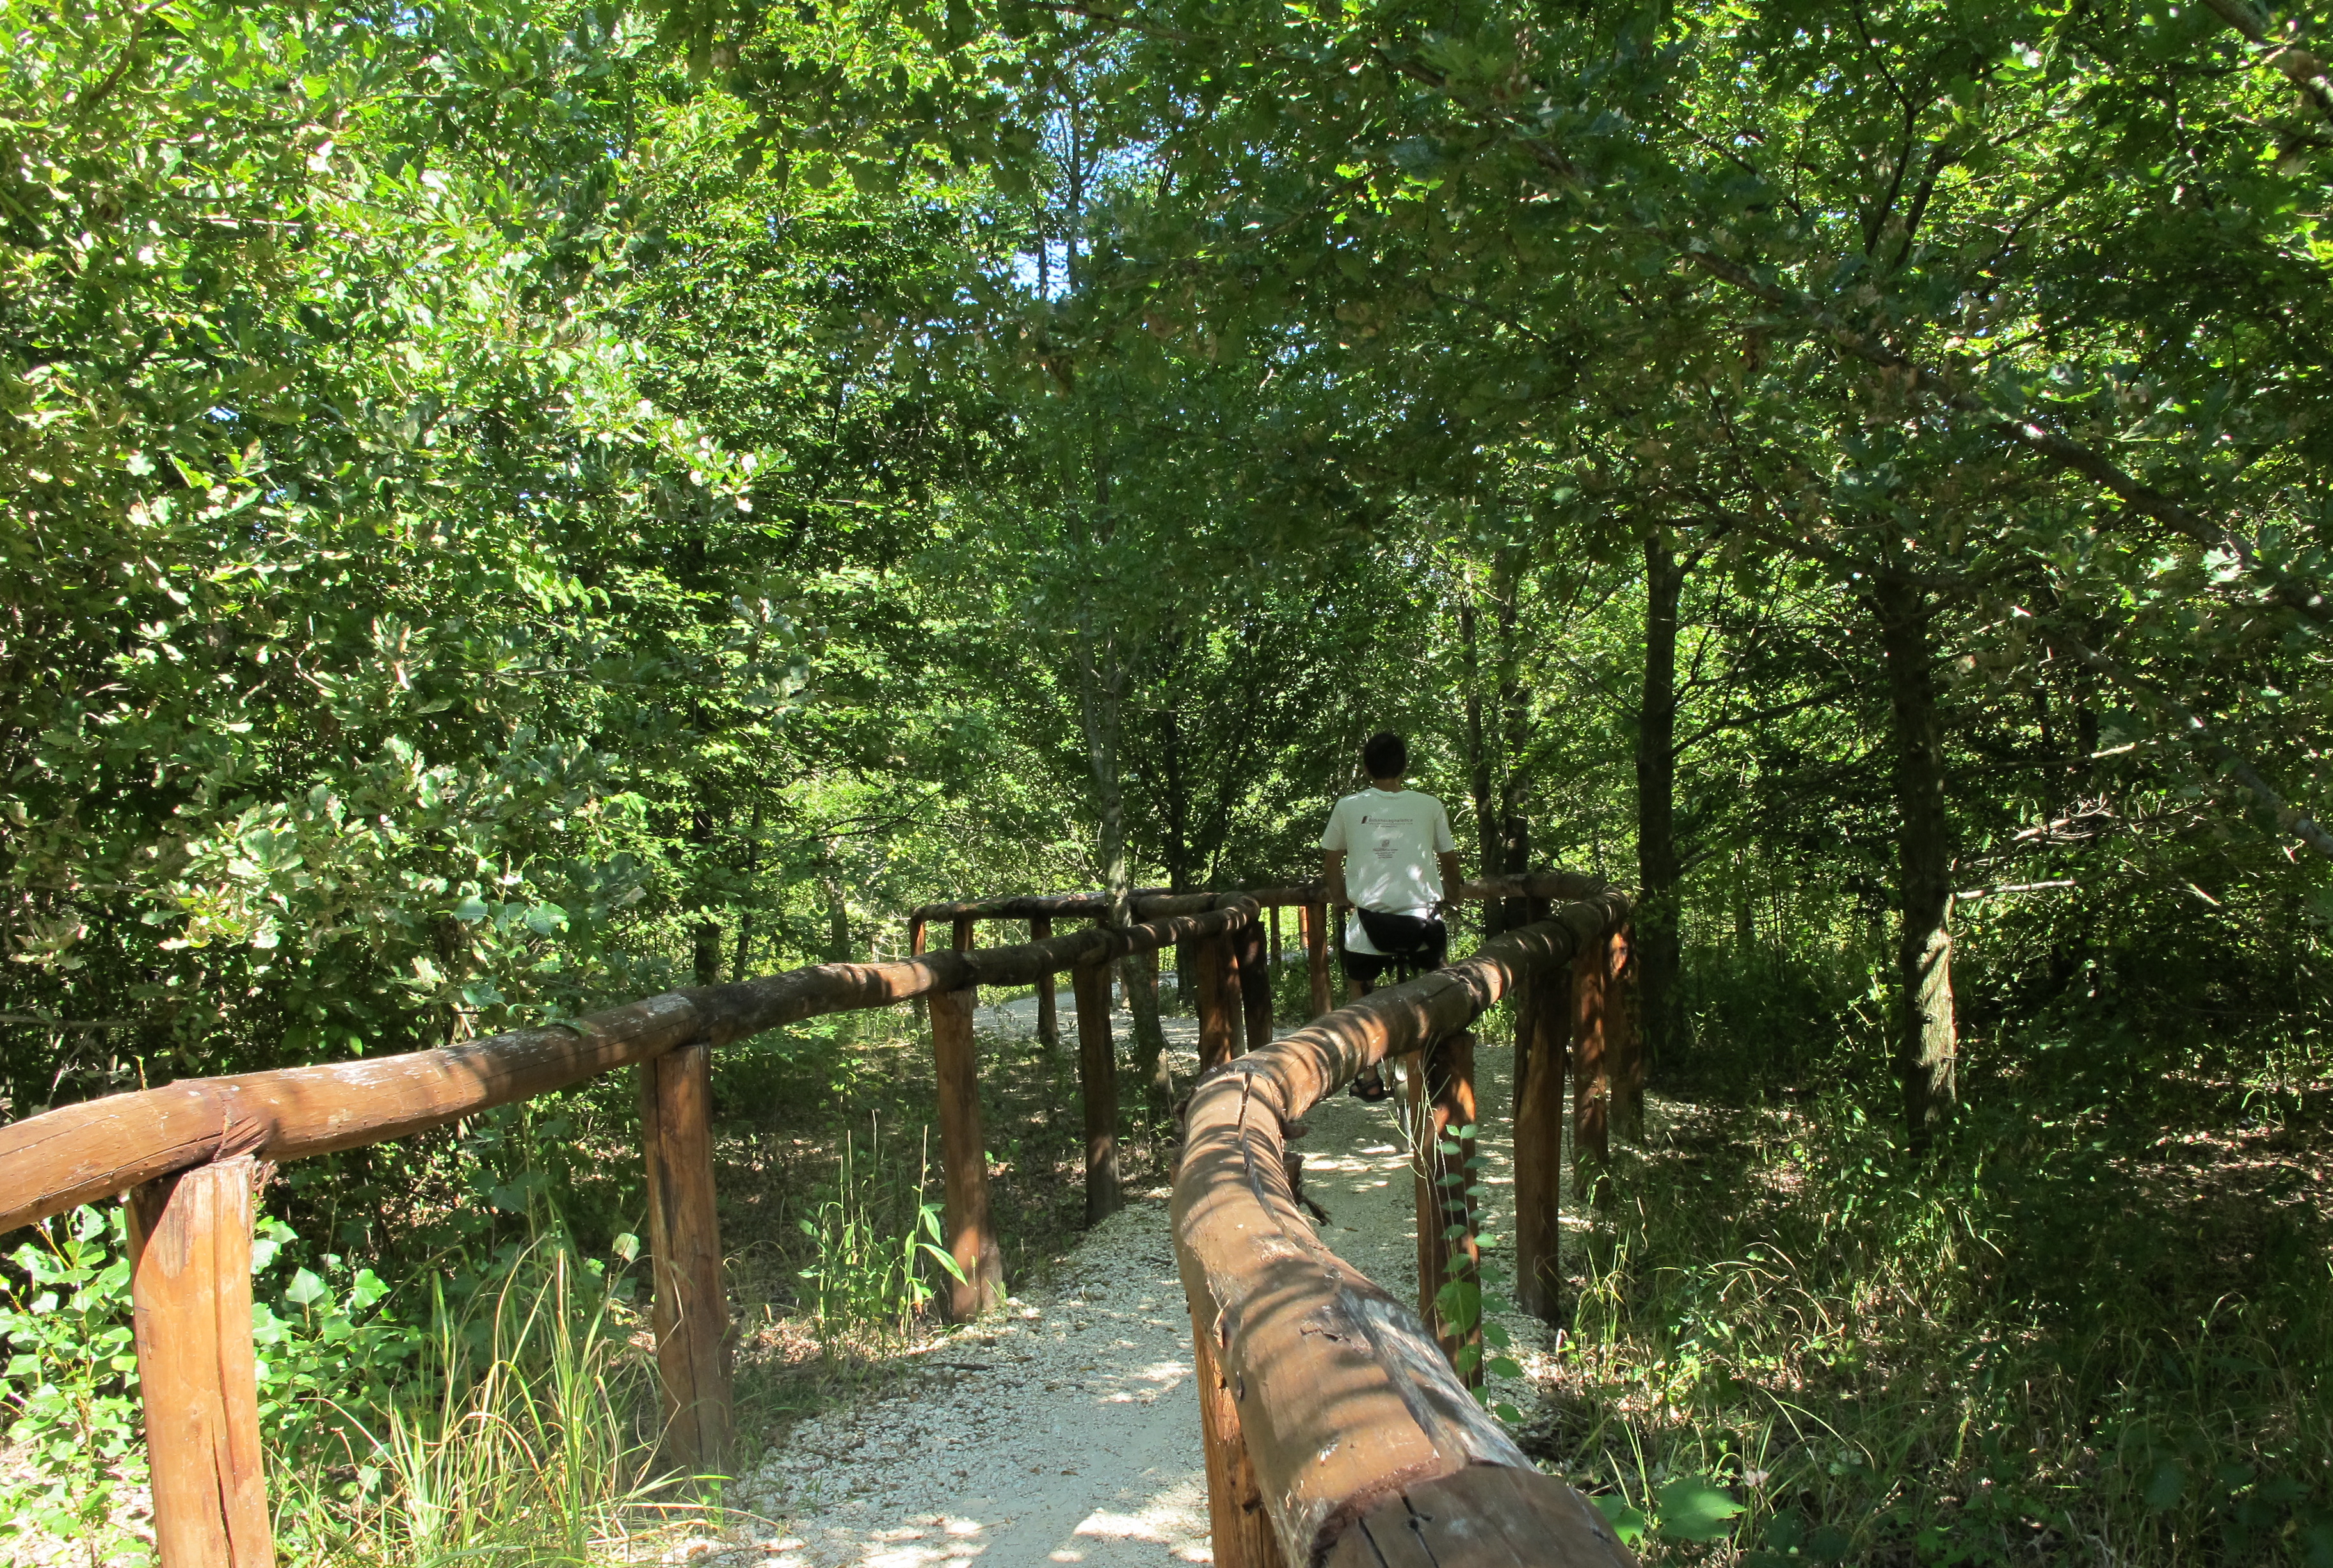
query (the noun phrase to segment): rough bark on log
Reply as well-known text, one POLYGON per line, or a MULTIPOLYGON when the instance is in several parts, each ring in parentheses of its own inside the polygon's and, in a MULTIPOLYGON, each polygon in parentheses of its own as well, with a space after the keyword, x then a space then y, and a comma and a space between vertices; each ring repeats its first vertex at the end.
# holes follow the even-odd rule
POLYGON ((1118 1209, 1121 1200, 1116 1135, 1118 1118, 1117 1067, 1110 1024, 1111 977, 1105 963, 1081 966, 1071 971, 1073 1001, 1079 1036, 1079 1066, 1085 1139, 1085 1222, 1091 1227, 1118 1209))
POLYGON ((1193 1321, 1193 1337, 1214 1557, 1216 1568, 1285 1568, 1276 1538, 1272 1531, 1241 1429, 1235 1392, 1224 1380, 1211 1346, 1207 1326, 1193 1321))
MULTIPOLYGON (((1327 1094, 1385 1056, 1462 1028, 1509 990, 1523 969, 1563 965, 1627 918, 1628 899, 1610 891, 1495 939, 1452 967, 1371 995, 1220 1069, 1194 1090, 1173 1202, 1179 1265, 1195 1320, 1207 1326, 1223 1375, 1234 1392, 1260 1493, 1287 1562, 1312 1565, 1348 1547, 1352 1526, 1401 1497, 1474 1496, 1470 1469, 1495 1468, 1505 1490, 1483 1492, 1482 1534, 1529 1530, 1532 1547, 1497 1561, 1548 1563, 1550 1541, 1567 1554, 1552 1560, 1618 1566, 1631 1562, 1599 1515, 1556 1479, 1541 1475, 1468 1393, 1416 1315, 1324 1248, 1295 1205, 1284 1168, 1286 1129, 1327 1094)), ((1469 1560, 1453 1538, 1449 1563, 1469 1560)))
POLYGON ((1003 1301, 1002 1260, 990 1208, 983 1121, 979 1102, 973 1026, 974 993, 969 988, 934 994, 930 1000, 939 1115, 942 1134, 946 1227, 949 1251, 965 1278, 949 1280, 944 1293, 951 1322, 968 1322, 1003 1301))
POLYGON ((1641 1146, 1644 1135, 1646 1066, 1637 997, 1638 970, 1632 928, 1625 928, 1612 937, 1608 950, 1606 1009, 1607 1051, 1612 1097, 1612 1117, 1616 1132, 1625 1141, 1641 1146))
POLYGON ((1514 1268, 1518 1304, 1524 1310, 1551 1323, 1560 1322, 1561 1274, 1560 1254, 1564 1101, 1572 1020, 1569 967, 1553 966, 1532 974, 1519 998, 1515 1023, 1519 1062, 1528 1044, 1529 1071, 1518 1097, 1513 1120, 1515 1206, 1514 1268))
POLYGON ((1235 1056, 1241 1018, 1236 992, 1237 976, 1231 964, 1228 941, 1218 936, 1195 945, 1195 962, 1197 982, 1196 1009, 1199 1027, 1199 1064, 1202 1074, 1229 1063, 1235 1056))
POLYGON ((1417 1064, 1420 1162, 1416 1177, 1416 1214, 1420 1253, 1420 1316, 1435 1327, 1443 1352, 1470 1388, 1483 1382, 1480 1300, 1472 1321, 1461 1332, 1441 1310, 1440 1294, 1455 1280, 1481 1284, 1478 1205, 1471 1189, 1474 1173, 1469 1163, 1477 1154, 1474 1036, 1462 1029, 1437 1040, 1412 1061, 1417 1064))
MULTIPOLYGON (((1050 1049, 1058 1048, 1060 1042, 1054 972, 1048 970, 1036 980, 1037 1018, 1037 1037, 1040 1043, 1050 1049)), ((1050 916, 1032 917, 1029 922, 1032 945, 1041 943, 1051 938, 1052 922, 1050 916)))
POLYGON ((1573 1013, 1570 1055, 1573 1088, 1573 1169, 1575 1195, 1590 1203, 1600 1204, 1607 1195, 1610 1085, 1606 1044, 1608 949, 1601 940, 1579 952, 1572 964, 1570 990, 1573 1013))
POLYGON ((254 1190, 262 1174, 258 1161, 245 1154, 140 1185, 129 1197, 134 1336, 149 1458, 155 1539, 161 1568, 272 1568, 275 1561, 260 1438, 251 1283, 254 1190))
POLYGON ((655 1289, 652 1319, 662 1400, 666 1457, 691 1474, 718 1473, 728 1459, 734 1426, 723 1251, 718 1233, 711 1137, 711 1047, 694 1042, 639 1065, 641 1114, 649 1198, 650 1240, 655 1289))
POLYGON ((1325 1558, 1323 1568, 1551 1568, 1633 1563, 1633 1557, 1610 1536, 1609 1529, 1588 1500, 1568 1487, 1550 1488, 1512 1470, 1480 1466, 1397 1489, 1353 1523, 1325 1558))
POLYGON ((1317 901, 1302 905, 1302 927, 1311 996, 1311 1016, 1317 1019, 1332 1010, 1326 945, 1326 906, 1317 901))
POLYGON ((1253 1052, 1270 1043, 1273 1030, 1272 972, 1267 964, 1266 933, 1261 923, 1252 922, 1229 937, 1240 984, 1240 1000, 1243 1014, 1245 1049, 1253 1052))

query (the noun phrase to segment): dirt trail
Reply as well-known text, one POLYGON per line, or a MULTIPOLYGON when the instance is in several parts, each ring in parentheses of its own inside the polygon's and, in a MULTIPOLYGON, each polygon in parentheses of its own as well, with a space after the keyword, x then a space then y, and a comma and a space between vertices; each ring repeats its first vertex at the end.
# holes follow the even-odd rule
MULTIPOLYGON (((1014 1301, 1003 1316, 951 1335, 921 1355, 905 1384, 888 1394, 799 1424, 781 1448, 742 1481, 732 1500, 755 1517, 722 1546, 704 1542, 688 1554, 704 1561, 792 1568, 902 1568, 977 1560, 985 1568, 1079 1563, 1110 1568, 1210 1562, 1204 1473, 1189 1347, 1189 1320, 1175 1268, 1164 1189, 1130 1195, 1127 1209, 1089 1233, 1055 1267, 1048 1288, 1014 1301)), ((1375 1106, 1340 1095, 1316 1110, 1301 1144, 1309 1193, 1330 1212, 1322 1240, 1399 1298, 1416 1292, 1414 1191, 1394 1100, 1375 1106)), ((1511 1051, 1485 1045, 1477 1055, 1490 1236, 1509 1236, 1512 1172, 1506 1130, 1511 1051)), ((1033 1003, 979 1009, 980 1029, 1024 1035, 1033 1029, 1033 1003)), ((1166 1020, 1179 1080, 1187 1082, 1195 1066, 1195 1024, 1166 1020)), ((1542 1331, 1529 1320, 1506 1319, 1528 1371, 1542 1331)))

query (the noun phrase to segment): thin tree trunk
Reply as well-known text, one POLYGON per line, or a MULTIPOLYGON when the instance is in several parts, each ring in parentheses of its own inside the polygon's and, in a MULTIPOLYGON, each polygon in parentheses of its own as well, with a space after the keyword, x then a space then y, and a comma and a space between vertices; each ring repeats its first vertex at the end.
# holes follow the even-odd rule
POLYGON ((742 979, 748 976, 754 923, 752 901, 753 878, 757 870, 764 809, 763 803, 757 802, 754 806, 750 825, 745 870, 745 901, 740 910, 732 972, 733 977, 742 979))
MULTIPOLYGON (((711 986, 719 983, 721 965, 721 927, 710 909, 700 904, 699 916, 692 928, 693 966, 696 985, 711 986)), ((711 811, 700 805, 693 813, 692 836, 701 857, 709 851, 714 832, 711 811)), ((706 870, 700 862, 697 874, 702 880, 706 870)))
POLYGON ((1897 1071, 1902 1084, 1907 1132, 1914 1150, 1923 1151, 1955 1109, 1956 1025, 1951 974, 1952 941, 1950 931, 1952 838, 1944 780, 1944 753, 1932 641, 1933 608, 1915 584, 1884 576, 1874 582, 1873 601, 1878 616, 1892 708, 1902 918, 1898 938, 1898 1011, 1897 1071))
MULTIPOLYGON (((1186 783, 1183 772, 1178 717, 1170 694, 1161 715, 1161 767, 1164 814, 1164 847, 1170 890, 1176 893, 1191 890, 1191 853, 1186 783)), ((1193 993, 1191 942, 1177 942, 1175 948, 1176 996, 1178 1006, 1186 1005, 1193 993)), ((1171 633, 1165 640, 1167 676, 1165 683, 1171 693, 1175 643, 1171 633)))
MULTIPOLYGON (((1519 630, 1521 551, 1512 547, 1501 551, 1494 572, 1493 587, 1498 621, 1502 728, 1500 766, 1500 853, 1495 869, 1514 876, 1528 871, 1531 854, 1530 830, 1524 806, 1526 785, 1522 764, 1529 747, 1531 690, 1522 681, 1521 639, 1519 630)), ((1524 923, 1528 917, 1523 899, 1505 900, 1500 918, 1502 930, 1524 923)), ((1484 871, 1491 874, 1494 864, 1486 859, 1484 871)))
MULTIPOLYGON (((1492 760, 1483 718, 1482 681, 1476 616, 1471 582, 1460 610, 1460 631, 1464 654, 1464 707, 1471 797, 1475 818, 1480 865, 1483 877, 1492 876, 1500 862, 1501 842, 1492 785, 1492 760)), ((1503 929, 1501 904, 1486 901, 1481 912, 1485 940, 1503 929)))
MULTIPOLYGON (((1133 924, 1132 877, 1125 829, 1119 745, 1125 672, 1121 666, 1103 669, 1095 635, 1089 630, 1080 636, 1081 711, 1096 792, 1099 824, 1098 851, 1114 925, 1133 924)), ((1120 976, 1134 1024, 1135 1076, 1162 1112, 1172 1101, 1172 1084, 1148 954, 1129 954, 1119 961, 1120 976)))
POLYGON ((1639 878, 1642 899, 1634 912, 1634 928, 1642 1038, 1648 1063, 1656 1073, 1673 1075, 1683 1064, 1689 1044, 1676 985, 1680 970, 1679 857, 1675 837, 1675 790, 1676 709, 1675 663, 1679 605, 1685 572, 1663 529, 1656 524, 1647 533, 1644 546, 1647 593, 1646 641, 1637 754, 1639 878))
POLYGON ((830 863, 821 871, 821 880, 827 900, 828 930, 827 957, 830 962, 840 963, 849 961, 854 957, 848 907, 842 885, 830 863))

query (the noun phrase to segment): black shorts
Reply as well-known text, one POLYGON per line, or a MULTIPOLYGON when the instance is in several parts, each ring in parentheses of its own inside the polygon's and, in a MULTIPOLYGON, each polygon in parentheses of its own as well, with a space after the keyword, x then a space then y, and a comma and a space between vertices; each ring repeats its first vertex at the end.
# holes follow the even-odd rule
POLYGON ((1447 961, 1447 932, 1445 924, 1437 919, 1426 923, 1431 927, 1429 945, 1411 952, 1398 955, 1363 954, 1340 946, 1340 961, 1346 976, 1358 984, 1373 985, 1383 975, 1401 965, 1414 973, 1422 973, 1443 967, 1447 961))

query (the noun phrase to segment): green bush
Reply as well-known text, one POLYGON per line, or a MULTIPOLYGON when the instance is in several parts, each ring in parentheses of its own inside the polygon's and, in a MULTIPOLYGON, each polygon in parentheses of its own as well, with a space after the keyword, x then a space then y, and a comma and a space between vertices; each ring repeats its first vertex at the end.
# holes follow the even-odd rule
MULTIPOLYGON (((646 1371, 617 1323, 625 1308, 599 1261, 581 1257, 555 1228, 481 1255, 448 1255, 401 1302, 372 1270, 307 1247, 280 1218, 262 1217, 254 1243, 253 1321, 262 1430, 281 1547, 289 1561, 419 1562, 507 1547, 542 1561, 583 1561, 615 1514, 648 1496, 648 1439, 638 1431, 646 1371)), ((0 1482, 0 1531, 84 1544, 92 1563, 137 1563, 148 1556, 142 1543, 115 1527, 115 1515, 147 1477, 130 1324, 130 1267, 120 1211, 84 1207, 42 1226, 0 1275, 0 1332, 10 1352, 0 1390, 10 1440, 31 1457, 22 1474, 0 1482)))

